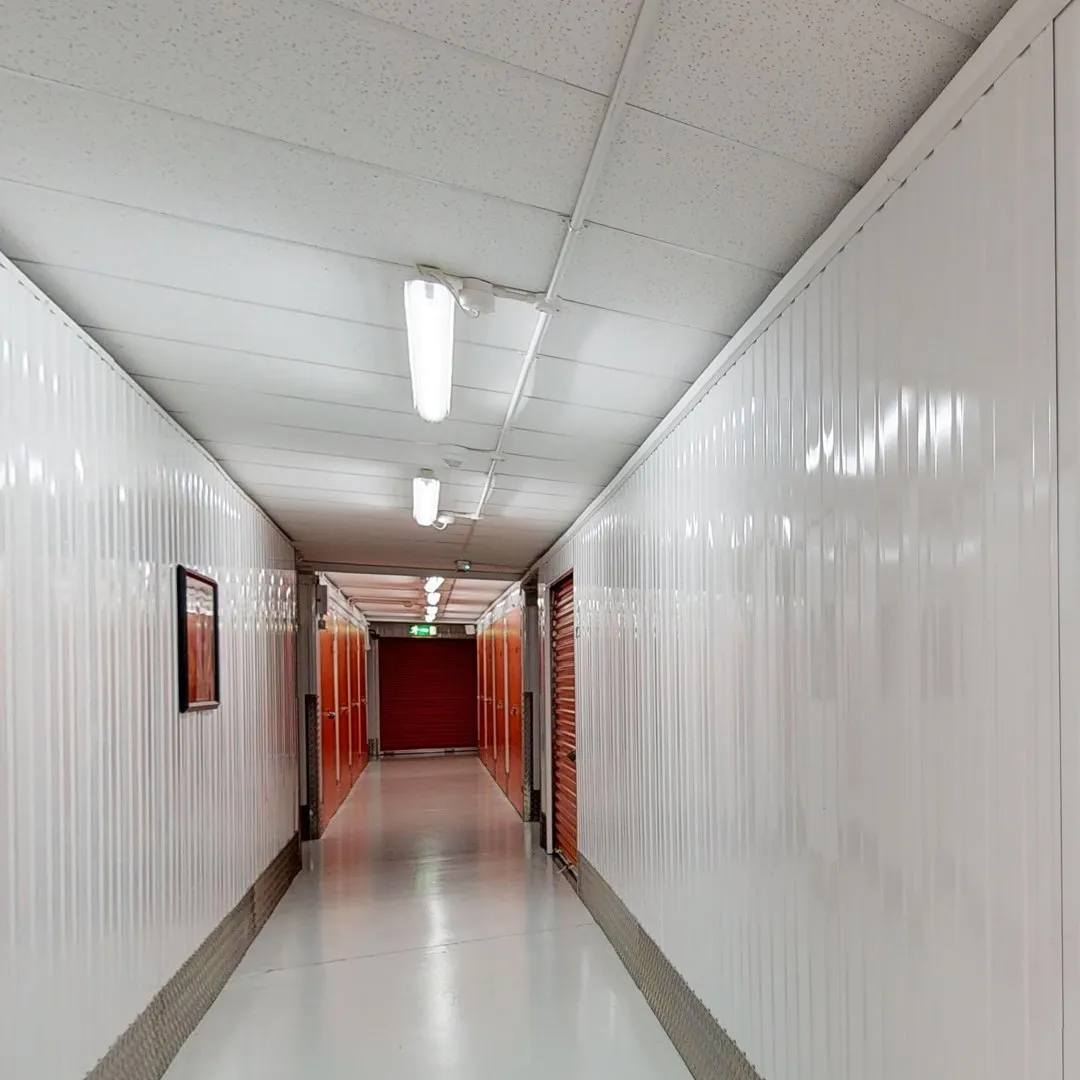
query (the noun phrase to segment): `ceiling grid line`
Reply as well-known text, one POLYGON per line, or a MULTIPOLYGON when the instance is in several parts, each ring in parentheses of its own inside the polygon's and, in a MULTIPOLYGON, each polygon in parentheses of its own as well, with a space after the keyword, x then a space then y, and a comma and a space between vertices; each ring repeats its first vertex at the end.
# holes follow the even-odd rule
MULTIPOLYGON (((557 305, 559 286, 570 260, 574 246, 583 229, 631 95, 644 65, 646 54, 656 34, 662 0, 642 0, 637 19, 585 171, 575 204, 544 298, 547 305, 557 305)), ((539 312, 530 343, 522 362, 519 377, 492 455, 492 462, 473 519, 480 519, 495 481, 499 458, 532 367, 536 360, 546 332, 553 317, 549 310, 539 312)), ((466 542, 466 552, 473 539, 472 526, 466 542)))

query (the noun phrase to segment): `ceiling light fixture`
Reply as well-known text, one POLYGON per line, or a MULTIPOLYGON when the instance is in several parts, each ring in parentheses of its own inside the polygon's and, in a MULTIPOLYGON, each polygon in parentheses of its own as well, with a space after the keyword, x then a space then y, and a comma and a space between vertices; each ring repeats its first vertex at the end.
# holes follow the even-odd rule
POLYGON ((446 285, 428 278, 415 278, 405 281, 404 292, 405 312, 414 406, 424 420, 433 423, 441 422, 449 415, 451 401, 455 311, 458 305, 455 295, 446 285))
POLYGON ((445 578, 440 576, 431 576, 426 579, 425 583, 425 590, 430 593, 438 591, 445 582, 445 578))
POLYGON ((424 527, 430 527, 435 523, 438 516, 438 505, 440 489, 440 482, 431 475, 429 470, 425 470, 423 474, 413 479, 413 516, 416 523, 424 527))
POLYGON ((437 616, 438 612, 438 608, 427 608, 425 616, 426 620, 430 622, 435 620, 437 616))
POLYGON ((441 593, 432 591, 427 594, 427 603, 431 606, 438 606, 441 601, 441 593))

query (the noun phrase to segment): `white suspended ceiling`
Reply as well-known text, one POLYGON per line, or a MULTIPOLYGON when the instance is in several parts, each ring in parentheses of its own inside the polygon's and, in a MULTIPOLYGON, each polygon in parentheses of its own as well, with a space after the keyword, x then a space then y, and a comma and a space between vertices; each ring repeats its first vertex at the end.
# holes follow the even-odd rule
POLYGON ((475 509, 536 314, 526 305, 501 300, 495 315, 459 320, 453 410, 447 423, 427 426, 412 412, 400 284, 418 262, 528 290, 545 289, 639 9, 640 0, 340 0, 82 0, 7 0, 0 8, 0 247, 92 334, 198 439, 279 523, 310 562, 442 570, 467 557, 482 572, 520 572, 574 520, 948 81, 1010 5, 994 0, 668 0, 560 293, 561 303, 511 428, 485 517, 437 532, 411 522, 410 479, 426 466, 443 480, 443 508, 464 516, 475 509))
MULTIPOLYGON (((374 622, 424 622, 428 595, 422 578, 404 575, 357 573, 336 573, 327 576, 345 597, 374 622)), ((481 580, 465 577, 450 577, 439 587, 440 601, 437 622, 474 623, 514 582, 506 580, 481 580)))

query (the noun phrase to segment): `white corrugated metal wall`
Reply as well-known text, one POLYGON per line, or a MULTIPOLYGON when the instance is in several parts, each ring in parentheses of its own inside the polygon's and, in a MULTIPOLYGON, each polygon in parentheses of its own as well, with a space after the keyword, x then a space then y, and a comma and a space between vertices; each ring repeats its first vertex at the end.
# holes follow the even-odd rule
POLYGON ((1064 924, 1063 975, 1065 1026, 1065 1076, 1080 1075, 1080 662, 1080 426, 1080 252, 1080 63, 1080 4, 1073 4, 1059 19, 1055 27, 1056 77, 1058 261, 1059 537, 1061 688, 1063 906, 1064 924))
POLYGON ((78 1077, 85 1074, 246 891, 297 829, 297 761, 294 668, 295 573, 292 547, 214 463, 8 263, 0 259, 0 1076, 78 1077), (177 562, 213 575, 220 584, 222 707, 214 712, 177 714, 175 574, 177 562))
POLYGON ((603 875, 767 1080, 1062 1077, 1061 896, 1056 520, 1054 101, 1053 39, 1048 30, 1017 60, 903 186, 770 326, 628 480, 540 565, 542 587, 573 566, 577 593, 581 852, 603 875))

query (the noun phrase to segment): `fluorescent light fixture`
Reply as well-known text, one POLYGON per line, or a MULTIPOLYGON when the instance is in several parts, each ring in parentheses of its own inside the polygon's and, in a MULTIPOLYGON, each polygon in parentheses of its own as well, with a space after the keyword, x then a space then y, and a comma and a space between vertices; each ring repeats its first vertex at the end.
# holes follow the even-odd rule
POLYGON ((427 592, 433 592, 438 591, 445 582, 445 578, 440 576, 433 576, 426 579, 425 583, 425 588, 427 592))
POLYGON ((430 606, 438 606, 441 601, 441 594, 438 592, 429 592, 427 595, 427 601, 430 606))
POLYGON ((418 413, 425 421, 437 423, 445 419, 450 411, 452 383, 454 320, 457 303, 452 291, 441 283, 421 278, 405 281, 404 293, 408 346, 414 405, 418 413))
POLYGON ((413 512, 414 520, 420 525, 426 527, 432 526, 436 520, 438 513, 438 505, 440 489, 440 482, 432 477, 419 476, 413 479, 413 512))
POLYGON ((428 622, 432 621, 436 619, 438 612, 437 608, 428 608, 425 617, 428 622))

